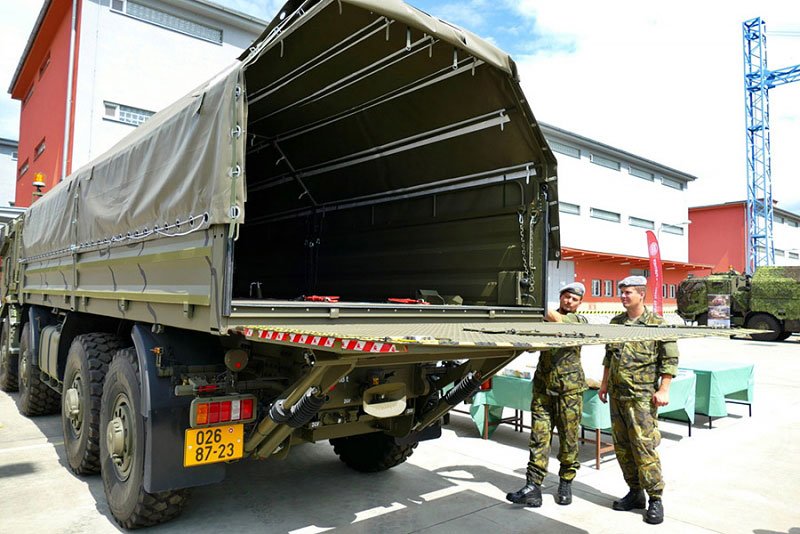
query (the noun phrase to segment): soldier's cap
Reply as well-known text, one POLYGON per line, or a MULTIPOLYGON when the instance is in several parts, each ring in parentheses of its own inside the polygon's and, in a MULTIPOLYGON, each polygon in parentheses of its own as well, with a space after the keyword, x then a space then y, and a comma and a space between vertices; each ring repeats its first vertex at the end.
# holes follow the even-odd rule
POLYGON ((578 282, 574 282, 564 286, 560 289, 559 294, 561 294, 564 292, 569 292, 574 294, 580 297, 584 296, 586 290, 584 284, 578 282))
POLYGON ((618 288, 628 287, 633 286, 647 286, 647 279, 643 276, 634 275, 636 276, 629 276, 618 282, 618 288))

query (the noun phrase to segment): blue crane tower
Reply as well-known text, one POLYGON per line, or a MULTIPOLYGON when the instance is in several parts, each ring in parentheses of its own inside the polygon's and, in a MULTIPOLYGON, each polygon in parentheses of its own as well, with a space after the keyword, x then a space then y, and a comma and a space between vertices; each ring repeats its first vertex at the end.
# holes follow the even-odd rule
POLYGON ((747 244, 747 272, 752 273, 759 265, 774 265, 773 223, 773 207, 769 123, 769 90, 777 86, 800 80, 800 65, 772 71, 767 69, 766 37, 765 21, 758 17, 743 22, 744 56, 744 77, 747 150, 747 244))

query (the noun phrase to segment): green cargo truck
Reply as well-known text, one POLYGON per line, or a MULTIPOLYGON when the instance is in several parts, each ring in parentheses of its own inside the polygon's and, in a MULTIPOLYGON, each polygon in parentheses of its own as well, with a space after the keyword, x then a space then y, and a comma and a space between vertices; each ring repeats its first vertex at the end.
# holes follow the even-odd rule
POLYGON ((704 325, 708 324, 709 314, 709 303, 716 296, 726 297, 730 304, 730 325, 770 331, 762 334, 751 334, 754 339, 765 341, 785 340, 793 333, 800 332, 800 267, 763 266, 756 269, 752 277, 732 271, 725 273, 715 273, 709 276, 688 278, 679 284, 677 297, 678 305, 678 314, 685 320, 704 325))
POLYGON ((433 18, 397 0, 290 1, 239 62, 144 123, 105 154, 73 173, 7 226, 0 237, 2 259, 0 389, 18 392, 18 408, 28 416, 61 412, 67 463, 77 475, 101 474, 110 511, 123 528, 164 523, 182 511, 189 488, 222 481, 227 463, 247 458, 283 458, 300 443, 329 440, 342 462, 359 471, 379 471, 403 463, 420 440, 437 438, 443 415, 523 351, 634 339, 676 339, 675 330, 607 326, 543 324, 547 258, 559 259, 556 162, 519 86, 514 63, 506 54, 466 31, 433 18))

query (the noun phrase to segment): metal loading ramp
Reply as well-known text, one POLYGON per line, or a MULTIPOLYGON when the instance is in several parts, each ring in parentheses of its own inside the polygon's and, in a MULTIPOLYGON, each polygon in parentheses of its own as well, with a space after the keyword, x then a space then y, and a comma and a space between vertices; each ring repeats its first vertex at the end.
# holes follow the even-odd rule
POLYGON ((404 352, 416 348, 458 348, 471 350, 507 348, 533 351, 572 346, 659 340, 672 341, 682 338, 717 336, 728 337, 734 334, 746 334, 754 331, 741 329, 733 330, 665 325, 648 327, 642 326, 607 325, 517 322, 487 323, 406 323, 334 324, 321 322, 295 326, 287 325, 249 325, 233 326, 233 330, 252 340, 298 346, 318 347, 333 352, 404 352))

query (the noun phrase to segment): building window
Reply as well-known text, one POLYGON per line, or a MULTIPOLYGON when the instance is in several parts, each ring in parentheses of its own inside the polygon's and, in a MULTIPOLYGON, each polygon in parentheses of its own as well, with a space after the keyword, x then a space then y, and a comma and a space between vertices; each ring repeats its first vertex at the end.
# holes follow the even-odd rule
POLYGON ((154 114, 154 112, 146 110, 105 101, 104 103, 106 119, 112 120, 136 126, 143 123, 154 114))
POLYGON ((666 284, 662 284, 662 298, 667 298, 667 286, 666 284))
POLYGON ((565 144, 559 142, 549 141, 549 145, 553 151, 572 157, 580 159, 580 149, 569 145, 565 144))
POLYGON ((800 254, 799 254, 796 252, 789 252, 788 255, 789 259, 800 259, 800 254))
POLYGON ((674 284, 670 284, 669 287, 669 297, 670 299, 674 299, 675 298, 676 290, 676 285, 674 284))
POLYGON ((13 151, 11 154, 11 159, 15 161, 18 159, 18 153, 17 151, 13 151))
POLYGON ((578 205, 559 201, 559 211, 563 213, 573 214, 580 215, 580 206, 578 205))
POLYGON ((654 222, 652 221, 635 217, 629 217, 629 225, 643 228, 653 230, 654 228, 654 222))
POLYGON ((780 224, 781 224, 785 223, 785 218, 779 215, 775 215, 774 218, 774 222, 780 224))
POLYGON ((44 152, 46 147, 45 138, 43 138, 40 142, 35 148, 34 155, 34 160, 38 159, 39 156, 44 152))
POLYGON ((592 282, 592 296, 598 297, 601 296, 601 281, 598 279, 593 279, 592 282))
POLYGON ((683 190, 685 186, 683 182, 673 179, 665 177, 661 177, 661 181, 663 185, 671 188, 679 190, 683 190))
POLYGON ((50 52, 48 51, 39 69, 39 79, 41 79, 50 63, 50 52))
POLYGON ((654 174, 650 172, 639 169, 635 167, 631 166, 629 169, 629 173, 634 176, 653 182, 654 180, 654 174))
POLYGON ((604 296, 607 297, 611 297, 614 295, 613 290, 613 281, 611 280, 604 280, 604 296))
POLYGON ((590 216, 599 219, 619 223, 620 221, 620 214, 608 211, 595 208, 590 208, 590 216))
POLYGON ((785 251, 781 249, 774 249, 774 252, 775 256, 781 257, 785 257, 785 251))
POLYGON ((786 223, 788 226, 797 228, 798 226, 798 221, 794 220, 787 220, 786 223))
POLYGON ((660 229, 664 232, 677 235, 684 235, 684 228, 681 226, 672 225, 666 224, 662 224, 660 229))
POLYGON ((616 170, 620 170, 621 164, 614 160, 593 154, 592 153, 591 158, 592 163, 605 167, 616 170))
POLYGON ((214 28, 159 10, 155 9, 143 4, 129 0, 112 0, 111 9, 135 18, 170 30, 218 44, 222 44, 223 33, 221 29, 214 28))
POLYGON ((27 158, 19 168, 18 171, 18 179, 20 178, 28 171, 29 167, 29 163, 27 158))

